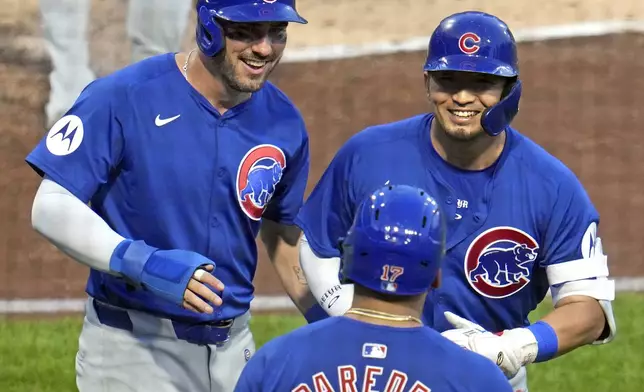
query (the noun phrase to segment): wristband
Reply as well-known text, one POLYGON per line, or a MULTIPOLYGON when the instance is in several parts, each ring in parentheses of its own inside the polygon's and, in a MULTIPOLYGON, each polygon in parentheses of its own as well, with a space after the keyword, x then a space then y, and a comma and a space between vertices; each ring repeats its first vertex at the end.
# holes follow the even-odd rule
POLYGON ((536 338, 538 350, 535 362, 542 362, 553 358, 557 354, 558 348, 558 338, 553 328, 547 323, 543 321, 539 321, 526 328, 531 331, 536 338))

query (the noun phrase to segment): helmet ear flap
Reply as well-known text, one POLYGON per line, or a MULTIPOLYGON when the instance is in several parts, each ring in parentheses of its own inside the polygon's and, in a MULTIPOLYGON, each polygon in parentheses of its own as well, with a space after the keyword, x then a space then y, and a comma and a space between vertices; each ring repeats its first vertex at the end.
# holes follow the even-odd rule
POLYGON ((225 44, 223 31, 221 27, 207 7, 201 6, 198 11, 197 16, 198 19, 196 37, 196 42, 202 52, 209 57, 213 57, 223 49, 225 44))
POLYGON ((519 104, 522 91, 522 82, 517 78, 516 81, 508 85, 508 91, 498 103, 486 109, 481 116, 481 124, 486 133, 487 133, 491 136, 496 136, 506 129, 519 111, 519 104))

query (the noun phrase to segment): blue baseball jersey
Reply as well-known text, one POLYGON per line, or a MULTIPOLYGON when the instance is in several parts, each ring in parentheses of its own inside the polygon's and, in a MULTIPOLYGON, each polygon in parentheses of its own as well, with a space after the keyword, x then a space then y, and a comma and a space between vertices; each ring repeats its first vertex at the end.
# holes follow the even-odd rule
POLYGON ((86 203, 118 233, 126 238, 140 240, 160 249, 183 249, 199 253, 216 262, 215 274, 225 285, 222 307, 210 315, 191 312, 129 285, 123 279, 91 269, 86 289, 88 294, 107 303, 188 321, 200 321, 226 319, 238 316, 247 310, 253 295, 253 279, 257 263, 256 238, 263 218, 284 224, 292 224, 303 201, 309 167, 309 142, 302 116, 287 97, 273 84, 267 83, 248 100, 221 114, 186 81, 176 64, 174 53, 152 57, 90 83, 63 118, 59 120, 25 160, 40 174, 48 176, 86 203))
POLYGON ((440 203, 448 228, 446 257, 442 265, 442 287, 429 293, 424 312, 424 321, 440 331, 452 328, 442 313, 448 310, 478 323, 491 332, 529 325, 528 315, 543 299, 549 287, 546 272, 547 266, 578 259, 589 254, 599 221, 599 215, 576 176, 562 163, 528 138, 511 128, 506 131, 506 141, 502 154, 491 167, 480 171, 461 170, 444 161, 433 148, 429 131, 433 115, 429 113, 387 124, 370 127, 354 135, 341 147, 300 211, 296 222, 303 230, 313 251, 320 257, 339 257, 338 239, 344 236, 350 227, 355 209, 372 191, 388 183, 413 185, 425 189, 440 203))
POLYGON ((271 341, 257 351, 244 368, 235 390, 241 392, 323 392, 337 391, 347 392, 370 391, 395 392, 512 392, 512 387, 497 365, 480 355, 462 348, 428 327, 400 328, 370 324, 345 317, 333 317, 314 324, 307 325, 271 341))

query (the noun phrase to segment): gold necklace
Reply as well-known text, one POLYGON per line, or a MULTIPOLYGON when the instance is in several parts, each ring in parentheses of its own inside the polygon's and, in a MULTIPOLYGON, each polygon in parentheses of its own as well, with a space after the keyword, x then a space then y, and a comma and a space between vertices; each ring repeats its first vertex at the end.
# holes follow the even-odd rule
POLYGON ((382 320, 393 321, 402 321, 400 322, 409 321, 413 321, 423 325, 423 322, 418 318, 409 315, 405 316, 400 316, 374 310, 361 308, 351 308, 344 313, 346 314, 353 314, 360 315, 366 317, 370 317, 382 320))
POLYGON ((188 54, 184 64, 182 68, 184 78, 187 80, 188 80, 187 74, 187 70, 189 61, 192 54, 196 49, 192 49, 188 54))

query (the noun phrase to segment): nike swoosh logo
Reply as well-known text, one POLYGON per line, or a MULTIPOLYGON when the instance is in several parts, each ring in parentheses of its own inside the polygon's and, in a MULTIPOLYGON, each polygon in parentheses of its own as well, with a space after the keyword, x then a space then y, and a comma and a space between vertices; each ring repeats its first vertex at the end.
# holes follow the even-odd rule
POLYGON ((165 119, 161 119, 159 114, 157 116, 155 119, 155 125, 159 127, 160 127, 169 123, 179 118, 180 116, 181 115, 176 115, 176 116, 165 119))

